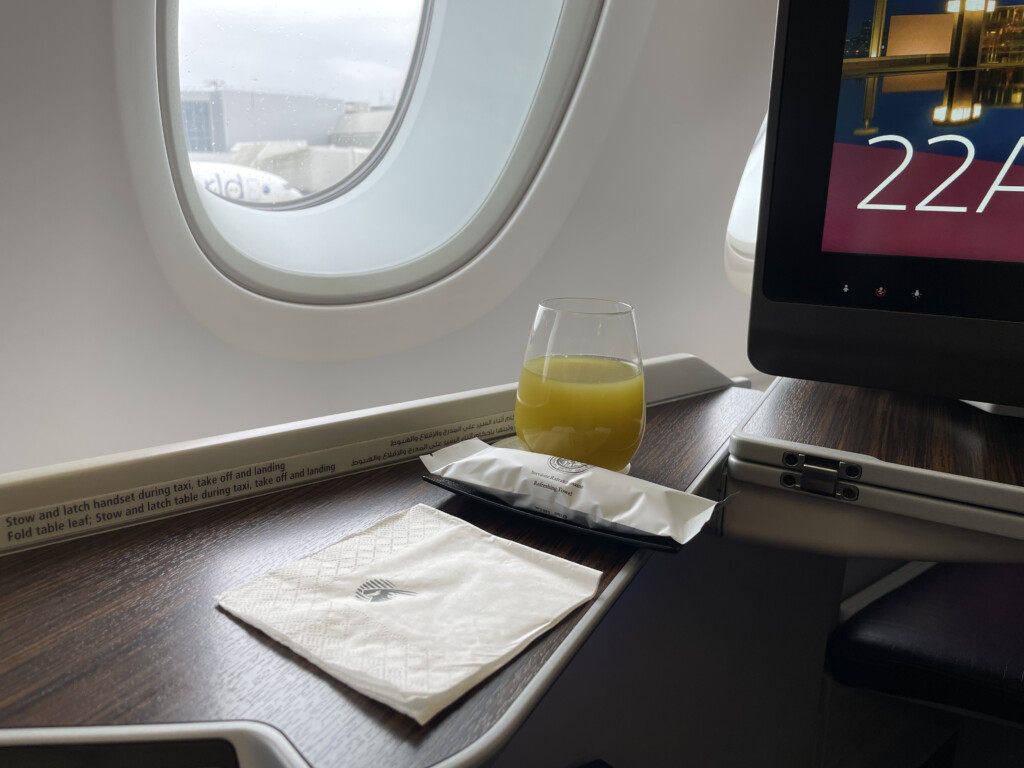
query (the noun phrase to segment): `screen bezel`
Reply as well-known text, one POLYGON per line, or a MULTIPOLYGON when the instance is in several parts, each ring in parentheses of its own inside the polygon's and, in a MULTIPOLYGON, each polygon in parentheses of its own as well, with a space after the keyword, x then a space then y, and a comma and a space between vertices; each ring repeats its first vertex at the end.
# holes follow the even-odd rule
POLYGON ((781 0, 779 8, 747 354, 757 369, 770 374, 911 391, 1011 405, 1024 404, 1024 314, 1024 264, 916 257, 824 253, 821 246, 846 26, 847 3, 781 0), (927 301, 913 300, 910 286, 920 287, 927 301), (875 286, 893 286, 884 298, 874 295, 875 286), (841 289, 855 280, 857 290, 845 292, 841 289))

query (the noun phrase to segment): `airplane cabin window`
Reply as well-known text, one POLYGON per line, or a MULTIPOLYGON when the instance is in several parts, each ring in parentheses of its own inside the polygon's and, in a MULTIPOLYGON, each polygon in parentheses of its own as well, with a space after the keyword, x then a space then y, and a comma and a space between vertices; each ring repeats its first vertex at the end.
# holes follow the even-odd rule
POLYGON ((400 119, 413 85, 430 5, 422 0, 391 0, 384 2, 307 0, 284 4, 271 0, 232 1, 178 0, 178 75, 184 146, 198 187, 239 204, 289 207, 305 205, 346 191, 382 157, 400 119))
POLYGON ((471 261, 503 227, 536 173, 566 109, 594 30, 599 4, 537 0, 517 4, 513 13, 502 0, 408 0, 287 3, 167 0, 158 33, 162 118, 169 162, 179 203, 196 243, 219 273, 255 295, 298 304, 327 305, 356 304, 403 295, 438 281, 471 261))

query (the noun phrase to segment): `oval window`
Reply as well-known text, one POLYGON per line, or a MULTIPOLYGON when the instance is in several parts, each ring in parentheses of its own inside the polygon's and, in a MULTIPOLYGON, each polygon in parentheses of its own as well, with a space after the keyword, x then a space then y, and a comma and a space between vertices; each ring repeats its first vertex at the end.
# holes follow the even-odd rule
POLYGON ((283 3, 271 13, 268 6, 248 21, 217 22, 212 14, 218 8, 249 10, 253 4, 167 0, 163 17, 162 115, 175 190, 192 235, 209 262, 235 283, 258 295, 301 304, 353 304, 394 297, 435 283, 471 262, 493 239, 518 206, 552 143, 576 87, 602 8, 601 0, 521 0, 511 7, 505 0, 439 0, 351 3, 283 3), (325 116, 317 141, 270 133, 270 126, 299 125, 299 113, 325 116), (281 51, 289 45, 297 57, 308 54, 313 64, 303 71, 291 56, 275 56, 276 67, 262 68, 260 51, 281 51), (350 156, 354 164, 330 172, 300 158, 350 156), (199 61, 221 41, 237 53, 212 56, 225 75, 199 61), (356 91, 353 78, 342 88, 341 72, 359 72, 367 90, 356 91), (354 9, 387 14, 363 25, 354 9), (284 15, 306 16, 301 26, 287 26, 284 15), (229 108, 226 96, 237 90, 243 103, 229 108), (322 50, 306 36, 334 41, 322 50), (243 123, 249 133, 230 134, 243 123), (327 92, 326 82, 338 84, 338 90, 327 92))
POLYGON ((276 0, 178 0, 178 72, 183 139, 194 179, 200 189, 236 203, 283 208, 307 205, 342 192, 367 173, 384 150, 401 117, 422 36, 424 0, 334 0, 306 0, 281 3, 276 0))

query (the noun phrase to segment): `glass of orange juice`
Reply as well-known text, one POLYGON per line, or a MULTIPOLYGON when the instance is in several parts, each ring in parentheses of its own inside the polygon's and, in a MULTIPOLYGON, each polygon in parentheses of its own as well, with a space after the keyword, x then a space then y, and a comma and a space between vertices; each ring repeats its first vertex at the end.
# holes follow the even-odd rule
POLYGON ((618 301, 584 298, 559 298, 541 301, 534 320, 519 381, 515 411, 515 431, 521 443, 531 451, 619 471, 626 468, 640 444, 645 426, 644 380, 633 307, 618 301))

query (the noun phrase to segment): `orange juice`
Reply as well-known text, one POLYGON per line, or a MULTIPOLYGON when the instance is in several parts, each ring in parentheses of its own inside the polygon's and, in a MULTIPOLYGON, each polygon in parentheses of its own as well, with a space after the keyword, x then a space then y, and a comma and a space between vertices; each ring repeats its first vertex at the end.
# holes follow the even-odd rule
POLYGON ((619 359, 594 356, 567 356, 534 357, 524 364, 519 381, 515 411, 515 428, 520 441, 532 451, 561 457, 618 471, 626 466, 639 446, 645 426, 644 383, 642 369, 635 364, 619 359))

